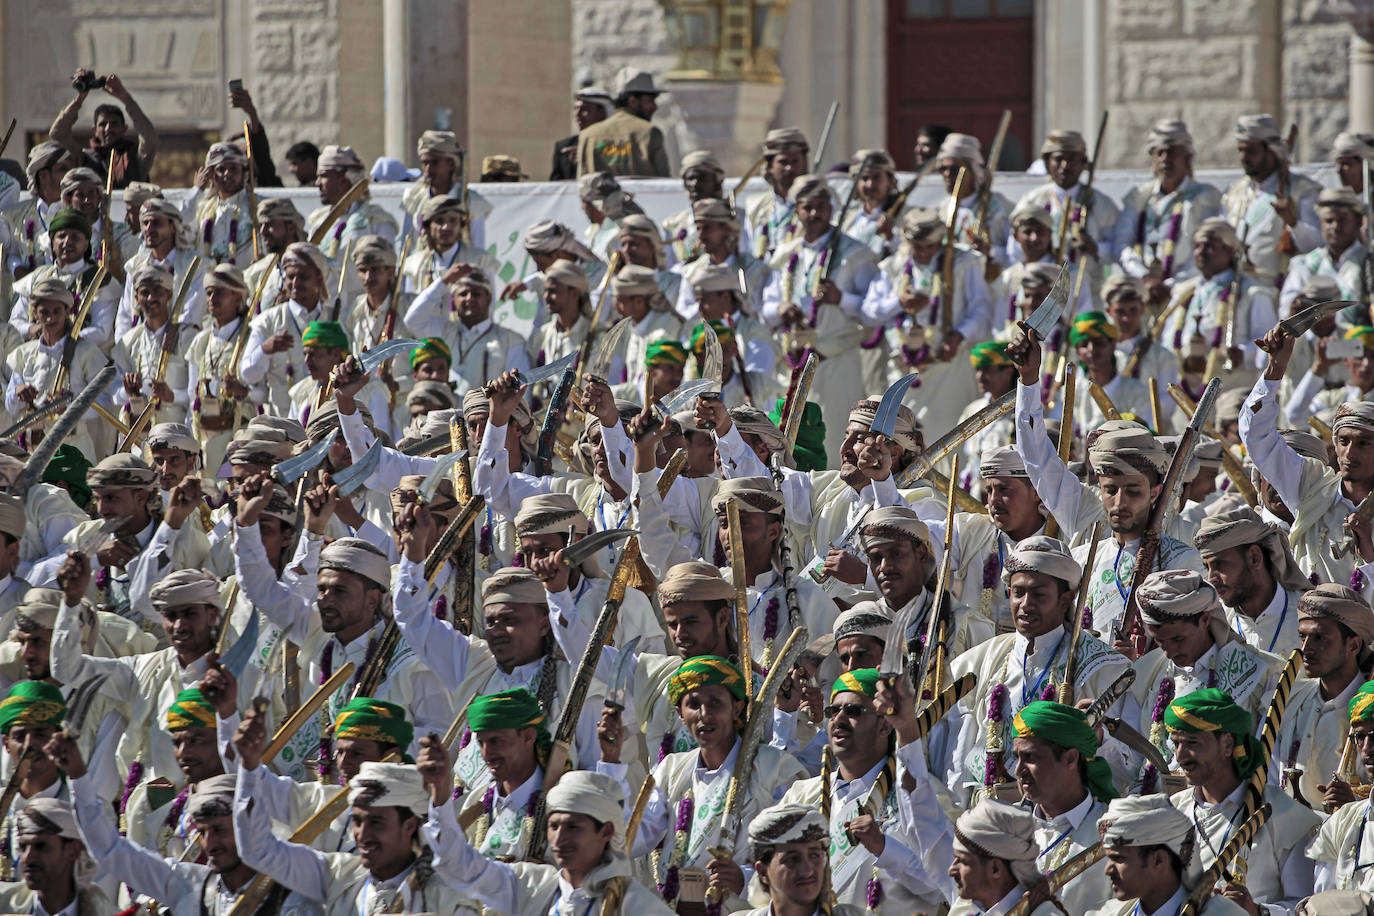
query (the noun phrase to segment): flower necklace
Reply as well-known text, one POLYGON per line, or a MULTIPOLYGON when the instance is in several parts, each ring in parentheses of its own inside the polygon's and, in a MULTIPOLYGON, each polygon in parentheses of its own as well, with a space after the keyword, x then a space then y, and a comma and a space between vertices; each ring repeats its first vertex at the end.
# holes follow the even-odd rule
MULTIPOLYGON (((1165 711, 1175 695, 1175 686, 1172 678, 1166 675, 1161 681, 1157 691, 1154 705, 1152 709, 1149 742, 1162 751, 1167 749, 1166 741, 1167 737, 1163 723, 1165 711)), ((1159 775, 1152 764, 1147 763, 1142 778, 1142 794, 1153 794, 1157 784, 1159 775)))
MULTIPOLYGON (((476 826, 474 847, 480 850, 485 843, 494 821, 493 814, 496 792, 496 786, 494 781, 486 790, 481 801, 483 812, 476 826)), ((517 856, 526 849, 530 830, 541 794, 535 790, 527 803, 515 839, 515 844, 511 849, 511 856, 517 856)), ((489 851, 494 852, 501 847, 501 838, 495 835, 491 840, 489 851)))
MULTIPOLYGON (((318 746, 319 759, 317 766, 318 777, 322 783, 328 779, 332 763, 332 742, 327 733, 327 729, 322 728, 318 746)), ((334 648, 338 643, 337 639, 331 639, 325 646, 321 660, 321 672, 318 682, 321 686, 328 681, 332 673, 334 648)), ((368 668, 377 643, 376 635, 369 637, 363 661, 358 667, 353 679, 352 687, 356 688, 358 677, 368 668)))
MULTIPOLYGON (((1179 198, 1171 208, 1168 225, 1164 238, 1158 247, 1158 254, 1162 255, 1162 272, 1165 279, 1172 278, 1176 244, 1181 226, 1184 201, 1183 195, 1179 192, 1179 198)), ((1159 193, 1155 191, 1142 209, 1137 221, 1136 242, 1137 251, 1143 256, 1147 232, 1153 223, 1152 206, 1159 193)))
MULTIPOLYGON (((664 901, 671 908, 675 908, 680 889, 680 869, 685 858, 694 810, 694 802, 690 792, 679 802, 668 863, 663 882, 658 884, 658 890, 664 901)), ((656 874, 659 853, 655 850, 653 866, 656 874)))
MULTIPOLYGON (((166 854, 168 844, 173 837, 177 835, 181 822, 182 815, 185 809, 191 788, 189 784, 175 797, 167 816, 164 821, 162 835, 159 847, 166 854)), ((183 840, 185 839, 185 834, 181 833, 183 840)))

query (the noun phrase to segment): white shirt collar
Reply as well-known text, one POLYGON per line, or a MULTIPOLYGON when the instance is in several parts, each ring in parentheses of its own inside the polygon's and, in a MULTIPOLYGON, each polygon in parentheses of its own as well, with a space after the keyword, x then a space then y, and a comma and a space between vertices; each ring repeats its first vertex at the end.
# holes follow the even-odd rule
POLYGON ((1034 816, 1039 820, 1042 826, 1049 827, 1058 830, 1077 830, 1095 803, 1093 796, 1085 790, 1085 796, 1078 804, 1068 811, 1048 819, 1038 804, 1033 810, 1034 816))
POLYGON ((460 337, 465 338, 479 338, 483 335, 491 328, 493 323, 490 317, 469 328, 460 321, 456 322, 460 337))
POLYGON ((227 324, 222 327, 213 326, 213 318, 211 326, 213 335, 222 340, 229 340, 236 334, 242 320, 236 317, 227 324))
POLYGON ((543 769, 537 766, 531 775, 508 796, 502 796, 498 787, 493 803, 494 808, 523 810, 533 795, 543 785, 543 769))
POLYGON ((975 904, 977 908, 987 916, 1000 916, 1009 912, 1020 900, 1026 891, 1019 883, 1017 886, 989 909, 983 910, 975 904))
POLYGON ((737 737, 732 748, 719 768, 713 770, 708 768, 702 763, 699 748, 697 752, 697 765, 695 769, 695 774, 698 779, 704 779, 723 773, 727 774, 732 773, 741 747, 741 740, 737 737))

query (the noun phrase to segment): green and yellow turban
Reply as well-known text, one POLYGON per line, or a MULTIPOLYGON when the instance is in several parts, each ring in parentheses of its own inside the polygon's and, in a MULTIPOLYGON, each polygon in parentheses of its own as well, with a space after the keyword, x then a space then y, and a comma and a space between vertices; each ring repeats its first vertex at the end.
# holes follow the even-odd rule
POLYGON ((314 347, 338 349, 347 352, 349 348, 349 344, 346 332, 340 322, 328 321, 318 321, 308 324, 301 337, 301 347, 314 347))
POLYGON ((167 712, 167 727, 169 731, 200 727, 215 728, 217 723, 216 709, 198 688, 190 688, 180 692, 167 712))
POLYGON ((861 694, 871 698, 875 696, 881 677, 877 668, 863 668, 842 673, 833 684, 830 693, 830 699, 843 692, 851 692, 861 694))
POLYGON ((1222 732, 1231 734, 1237 738, 1233 761, 1239 776, 1243 779, 1254 773, 1263 760, 1263 749, 1258 739, 1252 734, 1253 722, 1251 714, 1239 705, 1224 691, 1214 688, 1204 688, 1174 699, 1165 711, 1164 723, 1169 732, 1222 732))
POLYGON ((424 361, 436 358, 442 359, 452 365, 452 355, 451 350, 442 339, 435 337, 430 337, 422 340, 419 346, 412 350, 409 359, 411 369, 415 370, 424 361))
POLYGON ((1363 346, 1368 349, 1374 349, 1374 326, 1362 325, 1349 328, 1344 335, 1345 340, 1360 340, 1363 346))
POLYGON ((63 443, 48 464, 43 475, 43 482, 54 484, 65 484, 73 501, 83 509, 88 505, 92 496, 91 488, 86 484, 86 473, 92 465, 77 447, 69 443, 63 443))
POLYGON ((707 686, 718 685, 726 687, 734 698, 740 700, 746 699, 745 684, 740 671, 726 659, 718 656, 701 656, 685 660, 669 681, 669 700, 675 707, 685 693, 707 686))
POLYGON ((334 725, 334 734, 336 738, 374 741, 380 744, 396 746, 404 750, 409 747, 413 738, 413 725, 407 720, 405 708, 388 702, 372 698, 358 697, 347 703, 338 713, 334 725))
POLYGON ((1349 721, 1352 728, 1357 725, 1366 724, 1374 724, 1374 681, 1368 681, 1363 684, 1351 699, 1348 704, 1349 721))
POLYGON ((1085 714, 1082 710, 1061 703, 1049 701, 1035 701, 1024 707, 1014 718, 1013 725, 1016 738, 1038 738, 1059 746, 1077 750, 1086 764, 1086 776, 1087 788, 1094 797, 1102 802, 1119 796, 1113 784, 1111 770, 1106 761, 1097 756, 1098 744, 1094 730, 1088 725, 1085 714))
MULTIPOLYGON (((735 336, 732 328, 723 321, 712 319, 707 322, 717 335, 718 340, 722 347, 735 341, 735 336)), ((699 323, 692 330, 690 340, 692 352, 699 357, 703 356, 706 344, 706 335, 704 325, 699 323)))
POLYGON ((30 680, 16 683, 11 689, 6 699, 0 702, 0 734, 7 734, 13 725, 49 725, 60 727, 65 716, 66 708, 65 700, 59 688, 45 681, 30 680))
POLYGON ((680 342, 675 340, 656 340, 647 344, 645 360, 647 366, 662 365, 668 365, 685 366, 687 359, 686 350, 680 342))
POLYGON ((1091 339, 1102 338, 1114 341, 1118 338, 1117 329, 1108 319, 1105 314, 1099 311, 1087 311, 1079 314, 1074 318, 1069 335, 1069 341, 1072 346, 1076 346, 1080 343, 1091 339))
POLYGON ((970 350, 969 358, 974 369, 1009 367, 1013 365, 1006 353, 1009 343, 989 341, 976 344, 970 350))
POLYGON ((514 688, 492 694, 474 697, 468 708, 468 723, 471 730, 476 733, 488 730, 508 728, 512 729, 533 728, 536 733, 536 747, 541 751, 547 751, 552 745, 552 738, 546 727, 548 717, 533 694, 524 688, 514 688))

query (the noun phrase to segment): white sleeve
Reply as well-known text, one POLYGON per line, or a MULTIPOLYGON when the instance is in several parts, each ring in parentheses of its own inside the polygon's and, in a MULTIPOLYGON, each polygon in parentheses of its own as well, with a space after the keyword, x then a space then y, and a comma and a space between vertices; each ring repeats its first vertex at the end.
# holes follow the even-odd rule
POLYGON ((1309 367, 1292 388, 1287 402, 1283 407, 1285 418, 1290 425, 1300 428, 1305 425, 1306 417, 1316 415, 1322 407, 1316 400, 1319 394, 1325 389, 1325 379, 1315 375, 1309 367))
MULTIPOLYGON (((505 444, 506 426, 495 426, 489 422, 484 431, 473 473, 473 487, 475 492, 484 497, 492 511, 505 519, 513 519, 519 507, 528 496, 550 492, 550 478, 508 472, 508 454, 505 444)), ((629 490, 631 484, 628 479, 623 489, 629 490)))
POLYGON ((444 312, 445 303, 443 300, 448 288, 441 278, 435 280, 413 298, 403 317, 406 327, 417 337, 441 337, 448 320, 444 312))
POLYGON ((242 769, 238 773, 233 812, 234 831, 238 839, 240 856, 245 864, 311 900, 322 902, 326 899, 329 879, 325 855, 306 846, 279 839, 271 834, 269 818, 261 810, 250 810, 251 804, 262 782, 263 765, 252 770, 242 769))
POLYGON ((1302 503, 1299 487, 1306 459, 1299 455, 1284 441, 1277 428, 1279 382, 1267 380, 1262 375, 1256 382, 1240 411, 1239 420, 1239 432, 1243 445, 1262 477, 1271 484, 1285 505, 1295 507, 1302 503))
POLYGON ((244 528, 235 521, 232 542, 236 576, 245 597, 274 625, 282 629, 287 638, 300 645, 310 630, 310 605, 294 590, 281 582, 269 562, 256 525, 244 528))
POLYGON ((504 913, 520 913, 519 884, 514 869, 510 864, 487 858, 470 845, 457 821, 456 806, 451 800, 438 809, 431 805, 427 822, 422 827, 425 839, 434 853, 433 864, 435 871, 444 881, 464 895, 479 901, 492 910, 504 913))
POLYGON ((425 580, 423 566, 403 557, 398 565, 397 580, 393 596, 393 613, 402 636, 420 659, 447 689, 456 690, 465 678, 470 645, 469 639, 446 621, 439 620, 429 610, 427 596, 429 587, 425 580))
MULTIPOLYGON (((1052 446, 1045 430, 1041 397, 1042 386, 1039 381, 1027 387, 1018 381, 1015 413, 1016 447, 1027 469, 1032 486, 1058 522, 1065 538, 1073 537, 1079 509, 1083 499, 1093 497, 1090 489, 1071 473, 1052 446)), ((1063 422, 1072 422, 1070 417, 1063 422)))
POLYGON ((101 796, 90 773, 71 781, 73 808, 82 840, 91 856, 104 870, 137 892, 161 900, 169 900, 169 880, 173 874, 172 865, 155 852, 140 846, 119 834, 109 803, 101 796))
MULTIPOLYGON (((174 543, 182 533, 182 529, 172 529, 166 521, 159 521, 149 545, 128 563, 127 570, 129 577, 129 597, 130 608, 152 624, 160 622, 159 615, 154 611, 150 596, 151 587, 171 571, 174 543)), ((183 524, 183 529, 188 524, 199 524, 199 519, 192 515, 183 524)))
POLYGON ((859 309, 859 320, 868 328, 878 327, 887 323, 900 312, 901 308, 891 279, 886 271, 880 269, 870 284, 859 309))
POLYGON ((244 349, 238 369, 239 378, 248 386, 255 386, 264 381, 268 372, 270 357, 262 348, 267 336, 264 331, 260 315, 250 323, 249 337, 244 349))
POLYGON ((970 344, 980 341, 989 334, 994 322, 991 295, 978 260, 972 258, 965 267, 962 286, 966 306, 965 315, 955 329, 970 344))

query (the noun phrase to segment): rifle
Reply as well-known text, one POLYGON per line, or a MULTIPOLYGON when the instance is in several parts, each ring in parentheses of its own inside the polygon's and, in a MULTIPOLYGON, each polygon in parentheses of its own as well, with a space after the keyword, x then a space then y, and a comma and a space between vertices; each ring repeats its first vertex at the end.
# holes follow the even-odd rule
POLYGON ((956 453, 951 459, 951 473, 946 499, 944 550, 937 580, 936 591, 927 624, 927 630, 917 682, 921 687, 921 697, 929 696, 932 700, 941 694, 945 678, 943 671, 946 663, 948 635, 951 613, 947 591, 951 569, 952 550, 955 482, 958 472, 959 457, 956 453))
POLYGON ((114 277, 122 284, 126 278, 122 264, 122 258, 115 254, 114 234, 113 225, 110 216, 111 199, 113 190, 115 150, 111 149, 107 172, 104 198, 101 205, 101 215, 102 223, 101 242, 102 254, 100 263, 110 275, 114 277))
MULTIPOLYGON (((832 274, 840 255, 838 250, 844 236, 843 227, 847 214, 852 205, 857 193, 859 183, 857 178, 852 182, 832 231, 832 234, 823 257, 824 261, 818 280, 828 280, 832 274)), ((870 154, 860 164, 855 175, 861 175, 873 158, 870 154)))
POLYGON ((1074 605, 1073 616, 1066 622, 1070 629, 1069 650, 1065 665, 1064 679, 1059 688, 1058 695, 1059 702, 1070 706, 1074 705, 1075 685, 1078 669, 1078 650, 1084 628, 1082 620, 1087 601, 1089 580, 1094 566, 1097 547, 1102 535, 1103 521, 1098 519, 1094 524, 1090 534, 1088 550, 1082 570, 1078 594, 1074 605))
POLYGON ((245 183, 249 210, 250 224, 250 232, 253 250, 253 260, 258 260, 260 256, 260 236, 257 212, 257 202, 255 188, 254 161, 249 121, 245 120, 243 126, 245 149, 248 161, 245 176, 245 183))
MULTIPOLYGON (((164 327, 157 368, 153 380, 154 384, 164 381, 171 354, 176 350, 179 334, 181 314, 193 280, 201 262, 200 256, 194 256, 180 282, 174 303, 164 327)), ((151 421, 154 413, 161 406, 159 397, 152 396, 143 410, 130 426, 129 431, 119 445, 117 452, 129 451, 151 421)))
POLYGON ((354 240, 350 238, 345 246, 344 252, 339 264, 339 278, 336 290, 336 295, 332 306, 330 320, 338 323, 342 310, 342 296, 349 268, 349 262, 354 240))
POLYGON ((910 195, 916 188, 921 180, 938 165, 938 157, 933 157, 920 168, 913 177, 895 196, 885 210, 885 215, 891 222, 896 220, 910 195))
MULTIPOLYGON (((1203 424, 1215 405, 1220 389, 1220 380, 1214 378, 1209 382, 1198 407, 1180 439, 1163 479, 1161 494, 1152 507, 1137 553, 1121 621, 1116 630, 1116 640, 1124 639, 1139 627, 1140 619, 1138 591, 1145 578, 1153 571, 1163 524, 1182 486, 1182 473, 1191 459, 1203 424)), ((1137 650, 1143 648, 1143 639, 1137 639, 1137 650)))
POLYGON ((753 668, 746 569, 744 563, 743 535, 737 501, 731 497, 726 503, 726 516, 730 556, 730 566, 735 592, 734 610, 737 648, 741 667, 744 673, 746 700, 753 701, 753 679, 747 675, 753 668))
MULTIPOLYGON (((987 214, 990 206, 993 180, 1012 115, 1010 109, 1004 109, 986 163, 988 174, 987 180, 979 192, 976 208, 976 220, 973 234, 974 238, 984 237, 987 214)), ((959 198, 956 196, 954 200, 955 210, 959 198)))
POLYGON ((64 343, 62 361, 49 394, 50 399, 57 397, 66 387, 80 332, 86 323, 96 295, 104 283, 107 272, 103 264, 97 268, 92 281, 83 294, 70 331, 64 343))
MULTIPOLYGON (((1100 121, 1091 158, 1086 165, 1087 177, 1077 210, 1081 212, 1080 224, 1086 230, 1093 200, 1093 186, 1110 112, 1104 108, 1100 121)), ((1066 197, 1064 212, 1061 216, 1060 240, 1055 259, 1062 262, 1064 249, 1068 246, 1067 238, 1070 219, 1068 215, 1070 211, 1068 198, 1066 197)), ((1078 296, 1075 291, 1075 301, 1078 296)))
POLYGON ((732 210, 737 210, 737 196, 740 191, 766 162, 766 156, 760 156, 743 175, 729 193, 729 202, 732 210))
POLYGON ((553 746, 545 766, 544 784, 530 835, 526 857, 527 861, 543 863, 547 846, 546 826, 549 813, 544 803, 549 791, 557 785, 569 758, 577 724, 598 662, 616 621, 631 573, 635 568, 640 557, 638 537, 631 537, 619 556, 606 600, 596 622, 586 649, 579 662, 562 708, 553 738, 553 746))

